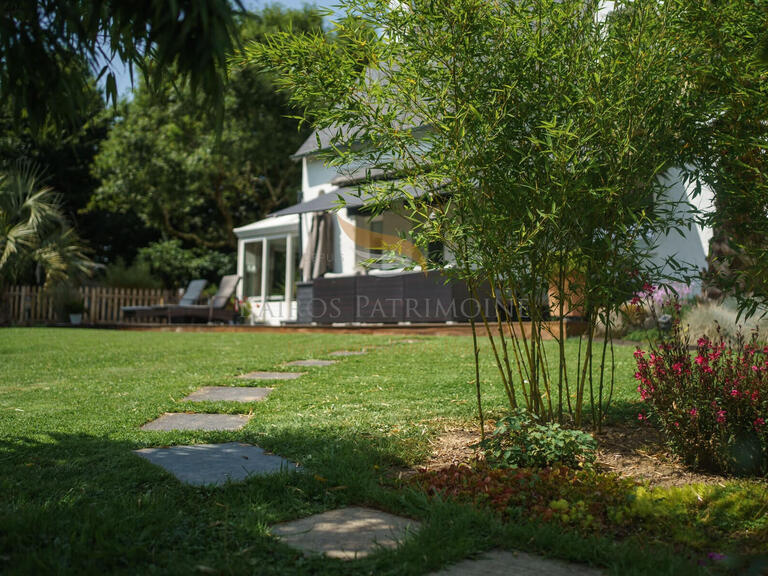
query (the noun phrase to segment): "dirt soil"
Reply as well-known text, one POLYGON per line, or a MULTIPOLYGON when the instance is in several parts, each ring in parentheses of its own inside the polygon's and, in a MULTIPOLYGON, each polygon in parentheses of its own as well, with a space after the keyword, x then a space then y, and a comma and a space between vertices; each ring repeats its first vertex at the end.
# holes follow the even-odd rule
MULTIPOLYGON (((606 427, 601 435, 595 435, 598 443, 597 468, 602 471, 615 473, 623 477, 630 477, 647 483, 651 486, 672 486, 696 483, 721 483, 727 478, 720 476, 695 472, 689 469, 668 451, 659 432, 648 425, 606 427)), ((424 465, 418 467, 418 471, 437 470, 456 464, 473 464, 480 456, 473 446, 481 440, 478 429, 459 428, 447 430, 431 442, 432 448, 430 457, 424 465)))
POLYGON ((651 486, 675 486, 696 483, 722 483, 726 477, 693 471, 672 454, 668 450, 659 431, 647 424, 606 427, 601 434, 595 436, 598 443, 597 465, 603 472, 613 472, 623 477, 630 477, 645 481, 651 486))

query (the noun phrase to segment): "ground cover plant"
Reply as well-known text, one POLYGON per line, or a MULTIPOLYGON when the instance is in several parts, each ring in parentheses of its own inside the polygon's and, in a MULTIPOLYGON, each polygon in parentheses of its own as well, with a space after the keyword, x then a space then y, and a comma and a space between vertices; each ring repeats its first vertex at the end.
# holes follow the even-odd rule
POLYGON ((414 482, 435 497, 453 499, 493 510, 512 522, 527 518, 583 533, 626 538, 633 536, 646 541, 675 542, 681 554, 690 554, 701 565, 717 570, 760 574, 768 565, 765 549, 768 544, 768 520, 765 515, 765 498, 768 494, 765 485, 754 484, 704 485, 648 490, 630 480, 611 475, 560 467, 537 469, 493 469, 485 467, 456 466, 438 471, 429 471, 418 476, 414 482))
MULTIPOLYGON (((3 329, 0 333, 0 569, 4 573, 97 573, 346 574, 359 573, 424 574, 483 549, 512 547, 602 566, 614 574, 686 574, 701 570, 679 548, 704 552, 707 542, 724 542, 706 553, 738 547, 742 536, 764 528, 765 511, 756 506, 767 498, 761 484, 727 482, 723 491, 701 506, 694 492, 706 498, 711 486, 686 492, 678 509, 670 510, 655 490, 650 510, 673 525, 681 517, 699 526, 697 547, 685 542, 681 526, 673 542, 635 540, 633 534, 583 530, 578 523, 541 522, 536 518, 509 521, 503 515, 464 500, 430 497, 424 490, 397 480, 403 471, 424 462, 438 433, 453 426, 471 426, 475 417, 472 349, 463 337, 430 338, 408 345, 387 337, 322 334, 221 334, 112 332, 91 330, 3 329), (366 505, 417 518, 423 529, 401 548, 350 563, 304 556, 276 542, 268 533, 268 525, 349 504, 366 505), (307 473, 258 478, 216 489, 189 487, 131 453, 133 449, 165 445, 225 441, 252 442, 302 464, 307 473), (223 403, 188 404, 180 400, 201 385, 244 384, 234 376, 250 370, 279 369, 284 362, 376 345, 383 346, 323 369, 311 369, 299 380, 277 383, 267 403, 238 405, 223 403), (245 429, 235 432, 141 432, 138 427, 163 413, 175 411, 253 413, 245 429), (708 538, 715 521, 719 540, 708 538)), ((640 405, 633 378, 634 360, 631 347, 617 347, 618 383, 614 416, 635 420, 640 405)), ((505 415, 506 397, 500 381, 485 381, 487 415, 494 420, 505 415)), ((494 360, 482 355, 481 366, 489 374, 494 360)), ((578 342, 569 342, 568 354, 577 354, 578 342)), ((566 493, 556 498, 576 505, 566 493)))

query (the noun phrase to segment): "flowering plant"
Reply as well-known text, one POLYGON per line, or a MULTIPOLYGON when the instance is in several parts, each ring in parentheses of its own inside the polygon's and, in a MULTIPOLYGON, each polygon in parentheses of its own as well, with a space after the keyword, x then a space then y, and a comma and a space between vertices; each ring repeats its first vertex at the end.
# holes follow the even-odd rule
MULTIPOLYGON (((683 335, 677 318, 669 336, 647 354, 640 349, 636 350, 638 391, 659 423, 673 450, 690 464, 720 472, 740 474, 765 474, 768 469, 768 348, 758 346, 756 332, 747 344, 741 335, 733 349, 721 341, 715 342, 700 337, 692 355, 688 339, 683 335)), ((645 420, 646 414, 640 413, 638 417, 645 420)))

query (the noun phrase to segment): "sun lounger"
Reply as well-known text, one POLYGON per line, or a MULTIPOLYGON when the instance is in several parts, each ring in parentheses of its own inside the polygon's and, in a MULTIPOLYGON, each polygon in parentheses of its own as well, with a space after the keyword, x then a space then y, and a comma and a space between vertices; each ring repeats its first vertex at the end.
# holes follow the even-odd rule
POLYGON ((228 303, 233 295, 240 280, 239 275, 227 275, 222 278, 216 295, 210 299, 208 305, 194 305, 176 306, 169 309, 168 314, 169 322, 180 321, 227 322, 228 323, 234 321, 239 313, 227 308, 228 303))
POLYGON ((121 308, 124 318, 135 318, 139 319, 158 318, 168 318, 169 310, 180 306, 188 306, 196 304, 208 282, 203 279, 191 280, 178 304, 174 304, 150 306, 126 306, 121 308))

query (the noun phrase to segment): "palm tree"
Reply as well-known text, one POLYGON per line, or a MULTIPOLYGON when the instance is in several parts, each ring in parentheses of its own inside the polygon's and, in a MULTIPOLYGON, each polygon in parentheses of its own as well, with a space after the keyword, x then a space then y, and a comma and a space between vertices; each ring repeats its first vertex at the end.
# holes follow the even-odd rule
POLYGON ((76 233, 63 213, 59 199, 52 188, 42 183, 39 170, 31 163, 20 163, 11 168, 0 172, 0 288, 5 283, 16 281, 21 272, 34 265, 41 281, 44 273, 46 285, 79 275, 89 275, 95 265, 87 256, 76 233))

